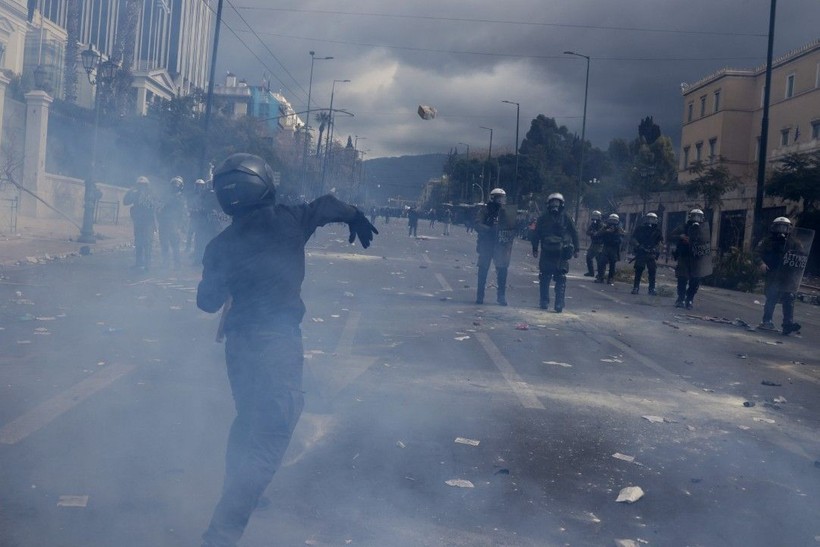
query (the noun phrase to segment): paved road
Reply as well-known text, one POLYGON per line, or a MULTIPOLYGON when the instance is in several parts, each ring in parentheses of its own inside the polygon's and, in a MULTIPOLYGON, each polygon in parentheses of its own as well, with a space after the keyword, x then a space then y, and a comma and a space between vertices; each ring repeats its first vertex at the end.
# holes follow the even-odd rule
MULTIPOLYGON (((267 493, 271 503, 253 516, 242 545, 480 546, 611 545, 618 537, 660 546, 817 545, 820 534, 820 436, 820 364, 817 359, 818 307, 797 304, 805 336, 789 337, 747 331, 730 320, 760 321, 760 297, 704 288, 692 313, 674 309, 671 297, 630 296, 627 283, 603 288, 574 272, 569 283, 567 310, 560 315, 537 310, 536 268, 523 242, 515 245, 507 307, 474 305, 474 238, 458 226, 448 238, 435 233, 408 239, 405 223, 392 220, 368 251, 347 245, 345 226, 326 227, 311 241, 304 295, 308 310, 304 323, 308 404, 284 464, 267 493), (615 503, 620 489, 635 485, 646 495, 634 504, 615 503), (471 489, 446 484, 451 480, 470 481, 471 489)), ((113 252, 11 271, 0 288, 0 546, 195 546, 221 487, 224 444, 233 412, 220 346, 212 341, 218 318, 195 310, 196 270, 140 276, 129 271, 130 254, 113 252)))

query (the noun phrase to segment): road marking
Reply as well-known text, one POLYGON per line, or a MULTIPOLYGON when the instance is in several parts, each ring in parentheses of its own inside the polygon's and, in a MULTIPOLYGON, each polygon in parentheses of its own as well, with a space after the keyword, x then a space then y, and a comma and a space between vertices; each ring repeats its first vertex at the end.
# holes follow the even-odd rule
POLYGON ((344 327, 335 351, 336 355, 351 355, 353 341, 362 313, 354 311, 350 313, 344 327))
POLYGON ((621 304, 626 304, 626 302, 615 297, 605 292, 597 290, 593 287, 584 284, 578 285, 578 286, 584 289, 594 293, 594 294, 602 296, 614 302, 621 304))
POLYGON ((430 258, 427 254, 423 254, 422 257, 423 261, 427 263, 428 264, 432 264, 432 260, 430 258))
POLYGON ((454 290, 452 288, 446 280, 441 273, 435 273, 435 276, 444 291, 450 291, 454 290))
POLYGON ((536 396, 530 386, 525 382, 521 378, 497 347, 490 339, 488 335, 484 333, 477 333, 476 338, 502 375, 525 408, 545 410, 545 408, 536 396))
MULTIPOLYGON (((613 345, 625 353, 629 355, 634 359, 659 374, 667 377, 671 380, 678 381, 679 379, 675 374, 658 364, 653 360, 638 352, 625 343, 612 336, 607 336, 603 336, 607 342, 613 345)), ((687 382, 684 383, 691 385, 687 382)))
POLYGON ((0 428, 0 444, 15 444, 19 442, 90 397, 95 393, 136 369, 135 365, 119 365, 115 364, 100 370, 90 377, 78 383, 52 398, 38 405, 26 413, 0 428))

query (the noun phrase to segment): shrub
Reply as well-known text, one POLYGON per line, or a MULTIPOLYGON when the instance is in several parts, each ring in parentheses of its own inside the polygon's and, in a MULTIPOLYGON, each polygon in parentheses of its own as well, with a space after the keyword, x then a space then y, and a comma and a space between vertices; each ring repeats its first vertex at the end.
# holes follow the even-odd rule
POLYGON ((712 275, 704 279, 705 284, 727 289, 753 292, 761 278, 761 274, 755 265, 751 253, 733 246, 729 251, 715 259, 712 275))

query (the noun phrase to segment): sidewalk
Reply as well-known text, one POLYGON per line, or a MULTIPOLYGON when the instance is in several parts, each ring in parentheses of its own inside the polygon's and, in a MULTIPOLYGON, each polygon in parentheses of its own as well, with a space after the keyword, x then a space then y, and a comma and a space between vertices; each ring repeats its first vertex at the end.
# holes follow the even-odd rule
POLYGON ((117 225, 107 224, 94 225, 94 231, 98 238, 95 244, 84 244, 76 241, 79 235, 79 229, 67 220, 34 218, 19 216, 17 220, 17 230, 11 234, 7 228, 0 230, 0 269, 17 265, 42 263, 80 254, 80 248, 87 245, 93 254, 131 246, 133 242, 133 231, 130 218, 126 216, 117 225))

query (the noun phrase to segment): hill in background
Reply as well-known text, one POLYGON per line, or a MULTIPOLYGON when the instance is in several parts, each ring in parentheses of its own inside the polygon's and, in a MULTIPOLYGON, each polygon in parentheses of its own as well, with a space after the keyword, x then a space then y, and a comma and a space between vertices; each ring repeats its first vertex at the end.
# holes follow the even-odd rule
POLYGON ((414 200, 420 196, 424 185, 432 178, 440 178, 443 173, 443 167, 447 159, 447 154, 430 154, 424 155, 379 158, 365 161, 365 183, 368 189, 368 198, 370 202, 380 205, 386 204, 388 198, 399 198, 414 200))

